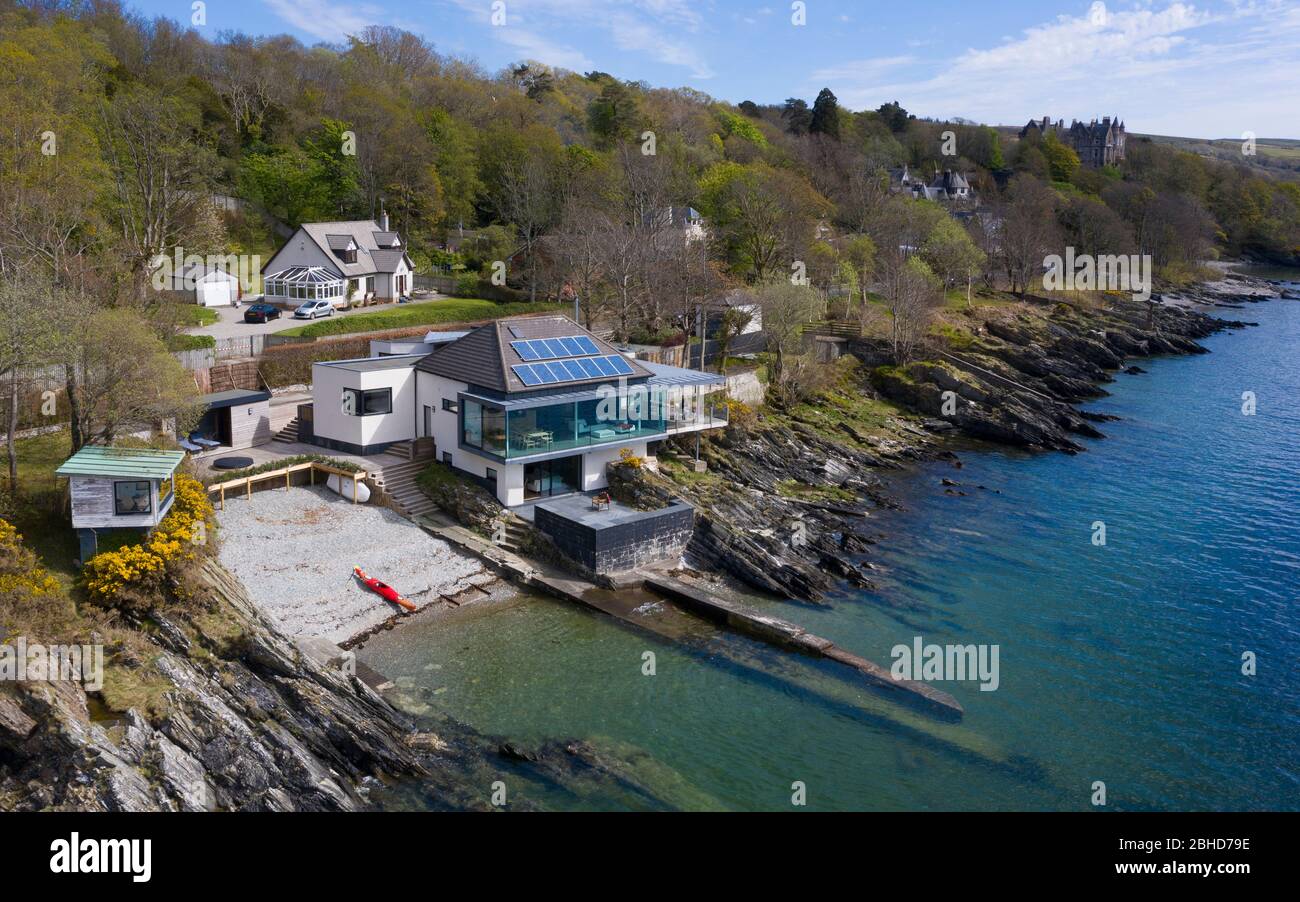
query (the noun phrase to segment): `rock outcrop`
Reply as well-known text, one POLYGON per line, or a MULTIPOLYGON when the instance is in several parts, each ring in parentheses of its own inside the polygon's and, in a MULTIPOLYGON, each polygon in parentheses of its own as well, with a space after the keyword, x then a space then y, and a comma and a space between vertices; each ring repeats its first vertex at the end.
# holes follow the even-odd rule
POLYGON ((157 658, 151 662, 164 704, 156 715, 137 709, 104 713, 75 682, 24 681, 0 696, 0 810, 348 810, 367 806, 366 780, 381 774, 414 777, 427 772, 426 763, 404 740, 413 727, 361 680, 342 670, 318 665, 257 612, 241 583, 211 560, 195 579, 205 598, 198 615, 157 611, 148 617, 157 658))
POLYGON ((909 461, 945 458, 960 466, 954 454, 939 443, 939 437, 959 433, 975 439, 1039 450, 1082 451, 1081 439, 1105 437, 1096 425, 1110 418, 1078 410, 1077 404, 1106 394, 1102 387, 1133 356, 1205 353, 1198 340, 1222 330, 1249 325, 1178 307, 1140 304, 1124 299, 1103 308, 1079 308, 1037 299, 1037 306, 982 311, 976 335, 959 350, 937 345, 921 349, 921 360, 903 368, 880 364, 890 356, 882 342, 850 341, 848 351, 869 370, 869 384, 857 385, 856 392, 880 397, 916 415, 916 420, 894 419, 886 435, 864 429, 847 415, 834 424, 837 436, 789 411, 771 411, 746 428, 733 425, 720 437, 706 438, 701 445, 711 478, 682 478, 658 487, 664 499, 678 494, 698 507, 697 528, 686 553, 689 566, 726 575, 754 589, 801 601, 821 602, 837 581, 870 588, 870 567, 860 553, 876 541, 867 528, 871 508, 896 506, 879 474, 909 461))

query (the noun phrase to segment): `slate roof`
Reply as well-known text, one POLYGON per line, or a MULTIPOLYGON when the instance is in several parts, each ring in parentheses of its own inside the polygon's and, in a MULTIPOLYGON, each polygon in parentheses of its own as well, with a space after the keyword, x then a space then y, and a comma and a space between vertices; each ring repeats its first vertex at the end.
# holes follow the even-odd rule
POLYGON ((385 273, 396 272, 405 256, 405 252, 399 249, 378 249, 371 252, 371 258, 376 272, 385 273))
MULTIPOLYGON (((303 223, 299 229, 326 254, 332 267, 345 278, 354 278, 380 273, 390 273, 396 270, 400 261, 405 259, 408 267, 414 268, 401 247, 391 247, 392 241, 401 241, 396 232, 384 231, 378 222, 370 220, 313 223, 303 223), (337 254, 348 247, 353 242, 357 249, 355 263, 347 263, 337 254)), ((278 252, 263 268, 263 273, 270 272, 278 252)), ((297 237, 296 233, 285 246, 289 246, 297 237)))
MULTIPOLYGON (((594 342, 601 355, 621 355, 617 349, 564 316, 556 316, 522 317, 497 320, 473 330, 463 337, 432 351, 417 364, 418 370, 463 382, 473 387, 507 393, 538 391, 538 386, 526 387, 510 367, 526 363, 510 345, 513 340, 586 336, 594 342)), ((635 360, 625 358, 633 371, 626 379, 632 380, 650 376, 651 372, 635 360)), ((566 382, 565 387, 602 384, 615 381, 611 376, 566 382)))

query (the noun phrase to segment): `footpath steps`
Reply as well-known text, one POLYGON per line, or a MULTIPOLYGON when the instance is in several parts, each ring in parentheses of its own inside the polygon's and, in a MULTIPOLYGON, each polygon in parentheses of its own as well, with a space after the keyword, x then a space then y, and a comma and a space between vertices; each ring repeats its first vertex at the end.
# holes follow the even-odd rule
POLYGON ((395 509, 404 516, 413 520, 437 510, 437 506, 419 487, 416 480, 432 458, 417 458, 407 460, 401 463, 384 467, 380 477, 384 491, 390 498, 395 509))

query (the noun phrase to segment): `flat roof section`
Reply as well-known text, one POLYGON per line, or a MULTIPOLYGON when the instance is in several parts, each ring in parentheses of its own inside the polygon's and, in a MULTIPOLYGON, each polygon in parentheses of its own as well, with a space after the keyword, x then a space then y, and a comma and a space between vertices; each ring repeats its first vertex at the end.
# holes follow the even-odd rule
POLYGON ((648 384, 655 386, 721 385, 725 385, 726 379, 719 374, 704 372, 641 360, 636 361, 652 374, 648 384))
POLYGON ((201 400, 210 409, 218 409, 266 401, 271 398, 271 392, 237 389, 223 391, 204 395, 201 400))
POLYGON ((375 371, 391 369, 411 368, 423 358, 424 354, 411 354, 409 355, 394 355, 378 357, 372 357, 335 361, 321 361, 314 364, 316 366, 327 366, 356 372, 375 371))

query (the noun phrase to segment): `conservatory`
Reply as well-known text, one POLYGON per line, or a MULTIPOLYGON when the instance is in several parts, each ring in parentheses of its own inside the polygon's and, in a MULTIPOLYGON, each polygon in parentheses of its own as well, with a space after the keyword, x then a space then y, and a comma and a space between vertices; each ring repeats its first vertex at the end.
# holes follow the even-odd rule
POLYGON ((340 275, 327 268, 318 266, 304 267, 299 265, 264 276, 264 297, 268 302, 290 303, 296 305, 313 300, 326 300, 339 307, 346 304, 345 281, 340 275))

